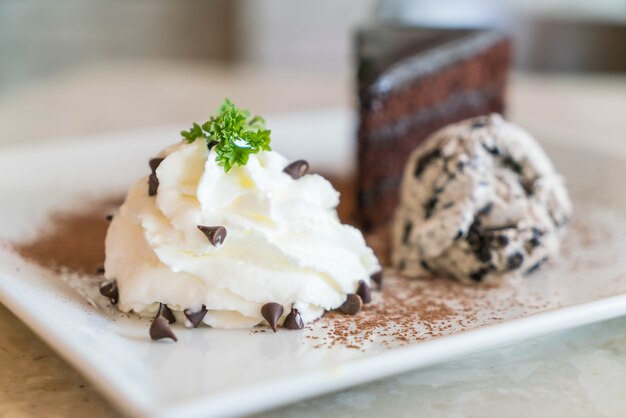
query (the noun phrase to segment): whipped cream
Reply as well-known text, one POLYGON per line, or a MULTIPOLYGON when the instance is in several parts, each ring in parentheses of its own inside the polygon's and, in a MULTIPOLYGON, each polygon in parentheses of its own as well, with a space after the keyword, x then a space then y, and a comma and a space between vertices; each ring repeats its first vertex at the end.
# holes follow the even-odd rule
POLYGON ((164 158, 155 171, 158 182, 158 191, 155 196, 148 196, 148 178, 142 178, 132 186, 120 211, 112 220, 106 238, 105 278, 116 280, 119 291, 119 308, 123 311, 133 311, 143 315, 153 315, 161 303, 166 304, 180 320, 183 310, 198 311, 205 305, 208 311, 202 322, 214 327, 225 328, 251 327, 265 321, 260 311, 264 304, 272 302, 284 306, 280 324, 294 306, 305 323, 320 317, 325 311, 339 308, 346 300, 347 294, 355 293, 361 280, 370 285, 370 275, 380 270, 378 261, 357 229, 339 222, 336 211, 340 196, 326 179, 311 173, 295 179, 282 171, 290 162, 277 152, 269 151, 251 155, 246 165, 233 167, 227 174, 215 160, 215 152, 208 149, 206 140, 200 139, 193 142, 177 144, 163 151, 158 157, 164 158), (214 246, 197 226, 225 226, 227 233, 222 245, 214 246))
POLYGON ((393 263, 404 275, 414 277, 432 274, 440 274, 468 282, 485 282, 496 281, 508 274, 532 272, 559 250, 560 233, 572 214, 572 206, 564 182, 541 147, 529 133, 494 114, 489 116, 470 119, 444 128, 436 132, 411 154, 405 170, 399 205, 393 222, 393 263))

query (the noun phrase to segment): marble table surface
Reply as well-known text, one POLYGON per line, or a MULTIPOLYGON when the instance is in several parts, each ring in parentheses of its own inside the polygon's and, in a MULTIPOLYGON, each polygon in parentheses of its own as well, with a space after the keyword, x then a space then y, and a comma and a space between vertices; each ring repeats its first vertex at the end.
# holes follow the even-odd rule
MULTIPOLYGON (((509 346, 291 405, 259 415, 259 417, 315 416, 406 417, 626 417, 626 316, 509 346)), ((184 122, 199 118, 227 95, 261 112, 351 105, 349 77, 241 69, 235 71, 206 66, 175 63, 141 63, 133 62, 88 68, 14 89, 0 96, 0 145, 30 141, 39 141, 54 137, 135 128, 143 126, 184 122)), ((0 304, 0 417, 114 417, 120 415, 91 385, 61 359, 10 312, 0 304)), ((626 77, 538 76, 515 74, 509 91, 510 117, 517 122, 538 125, 547 119, 573 135, 602 136, 605 140, 626 141, 626 81, 626 77)))

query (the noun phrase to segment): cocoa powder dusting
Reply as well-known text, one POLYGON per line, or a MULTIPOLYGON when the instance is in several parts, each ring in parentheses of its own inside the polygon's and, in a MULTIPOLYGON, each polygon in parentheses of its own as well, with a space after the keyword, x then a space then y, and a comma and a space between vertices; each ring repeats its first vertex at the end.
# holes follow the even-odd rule
POLYGON ((121 197, 110 197, 90 203, 79 209, 68 211, 57 212, 50 215, 48 220, 41 228, 36 237, 26 242, 13 243, 12 248, 24 258, 44 267, 49 268, 57 272, 66 271, 82 274, 94 274, 104 261, 104 241, 109 222, 105 217, 115 211, 122 201, 121 197))
MULTIPOLYGON (((329 312, 322 318, 306 325, 302 332, 312 348, 326 349, 336 347, 365 351, 369 347, 395 347, 523 317, 551 309, 613 295, 618 286, 626 289, 626 275, 617 275, 611 288, 606 289, 599 287, 594 294, 568 295, 568 289, 575 289, 576 280, 589 280, 586 276, 576 277, 581 266, 588 270, 618 261, 620 255, 614 251, 602 251, 602 257, 585 249, 605 246, 610 250, 615 236, 620 236, 621 231, 611 231, 617 224, 604 214, 592 215, 594 210, 581 211, 586 217, 575 217, 565 238, 561 258, 552 262, 532 277, 513 277, 505 279, 500 285, 491 287, 464 285, 448 279, 433 277, 416 280, 401 277, 393 268, 384 268, 384 292, 372 292, 372 303, 364 305, 358 315, 347 315, 337 311, 329 312), (560 289, 566 289, 563 298, 560 289)), ((13 249, 25 258, 54 271, 93 275, 104 260, 104 240, 108 223, 106 216, 115 213, 122 200, 117 196, 87 204, 82 210, 54 213, 35 239, 13 245, 13 249)), ((335 179, 334 186, 342 192, 341 206, 337 209, 343 222, 351 223, 354 205, 350 182, 335 179)), ((386 228, 381 228, 366 237, 370 246, 374 249, 383 265, 389 265, 389 237, 386 228)), ((265 333, 267 329, 253 328, 250 334, 265 333)))

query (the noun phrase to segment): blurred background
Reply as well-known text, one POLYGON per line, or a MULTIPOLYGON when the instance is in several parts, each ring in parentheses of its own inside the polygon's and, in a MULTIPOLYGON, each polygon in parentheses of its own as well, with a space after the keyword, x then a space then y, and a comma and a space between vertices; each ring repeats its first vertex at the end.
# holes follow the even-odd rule
POLYGON ((352 34, 356 26, 381 20, 415 25, 449 27, 500 27, 515 38, 514 68, 517 74, 545 75, 543 81, 557 74, 561 83, 600 74, 607 90, 624 87, 626 67, 626 1, 622 0, 388 0, 289 0, 130 0, 0 0, 0 143, 172 123, 202 118, 226 95, 260 112, 351 105, 353 100, 352 87, 353 64, 351 52, 352 34))

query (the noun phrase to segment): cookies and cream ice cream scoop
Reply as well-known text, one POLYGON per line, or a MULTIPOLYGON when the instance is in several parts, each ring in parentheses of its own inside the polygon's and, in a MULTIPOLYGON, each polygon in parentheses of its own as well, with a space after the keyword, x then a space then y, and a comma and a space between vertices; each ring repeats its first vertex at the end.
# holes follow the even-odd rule
POLYGON ((400 203, 394 216, 392 236, 392 262, 403 275, 411 277, 434 274, 447 276, 465 282, 493 282, 508 274, 533 272, 558 251, 561 232, 571 216, 572 206, 564 181, 540 146, 530 134, 495 113, 450 125, 432 134, 410 157, 406 166, 400 194, 400 203))

